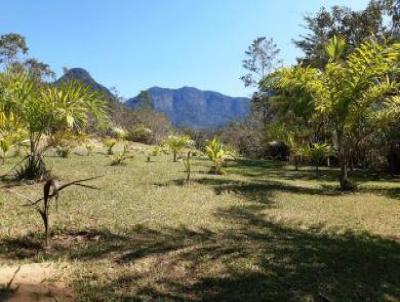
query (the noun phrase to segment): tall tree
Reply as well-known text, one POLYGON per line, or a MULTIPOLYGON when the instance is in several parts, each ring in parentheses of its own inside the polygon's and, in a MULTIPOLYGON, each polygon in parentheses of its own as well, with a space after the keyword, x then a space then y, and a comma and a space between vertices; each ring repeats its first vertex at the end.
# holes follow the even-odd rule
MULTIPOLYGON (((258 37, 252 43, 245 52, 245 58, 242 62, 243 68, 247 70, 247 73, 240 78, 246 87, 258 87, 260 81, 282 63, 279 57, 280 50, 272 38, 258 37)), ((265 126, 268 120, 269 106, 269 98, 271 95, 269 91, 261 91, 254 93, 252 99, 252 109, 253 113, 261 118, 263 126, 265 126)))
POLYGON ((381 2, 372 0, 364 10, 358 11, 354 11, 347 7, 334 6, 329 10, 323 7, 314 15, 304 17, 305 24, 304 26, 308 31, 307 35, 303 35, 297 40, 293 40, 294 44, 304 52, 304 57, 298 58, 303 64, 322 69, 328 63, 329 58, 325 51, 325 45, 333 36, 337 36, 347 41, 347 47, 344 53, 344 57, 348 55, 363 42, 372 37, 379 39, 383 39, 387 34, 387 29, 384 23, 384 17, 385 13, 381 2))
POLYGON ((14 33, 10 33, 8 34, 4 34, 0 36, 0 63, 5 65, 14 62, 17 58, 18 54, 27 54, 28 48, 24 37, 18 34, 14 33))
POLYGON ((391 19, 390 32, 393 39, 399 40, 400 38, 400 0, 381 0, 380 3, 387 14, 391 19))
POLYGON ((34 77, 42 81, 53 80, 55 79, 55 75, 54 71, 52 71, 49 65, 39 61, 38 60, 33 58, 28 58, 30 59, 26 59, 23 63, 23 67, 34 77))
POLYGON ((279 56, 280 50, 275 43, 272 38, 268 39, 265 37, 260 37, 255 39, 245 52, 246 58, 242 62, 242 66, 249 72, 240 78, 244 83, 245 87, 252 86, 258 86, 259 81, 261 80, 268 74, 276 67, 281 63, 279 56))

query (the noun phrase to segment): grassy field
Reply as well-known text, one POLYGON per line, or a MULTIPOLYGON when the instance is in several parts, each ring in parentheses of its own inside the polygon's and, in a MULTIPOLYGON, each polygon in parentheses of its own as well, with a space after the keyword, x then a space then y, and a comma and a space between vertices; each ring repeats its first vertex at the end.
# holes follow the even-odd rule
MULTIPOLYGON (((146 162, 146 154, 139 152, 124 166, 110 166, 111 159, 99 151, 91 156, 73 155, 67 159, 48 156, 47 161, 53 172, 63 181, 72 180, 99 175, 105 175, 89 183, 101 187, 99 191, 76 187, 62 191, 58 212, 53 211, 51 218, 53 234, 52 249, 45 253, 40 247, 43 238, 40 217, 31 207, 23 207, 24 200, 4 191, 0 192, 0 267, 6 268, 41 263, 56 267, 58 274, 46 279, 42 283, 60 282, 70 289, 76 301, 400 301, 400 180, 380 178, 358 172, 359 191, 352 193, 342 193, 337 190, 336 170, 322 170, 320 179, 316 181, 313 169, 304 167, 299 171, 276 162, 241 160, 229 163, 224 176, 212 176, 207 173, 211 164, 206 160, 199 158, 193 161, 193 180, 190 186, 181 183, 185 176, 183 163, 172 163, 171 156, 154 157, 152 162, 146 162)), ((40 195, 41 185, 18 185, 13 191, 35 198, 40 195)), ((0 175, 9 170, 20 159, 12 158, 1 169, 0 175)), ((3 289, 3 297, 13 294, 3 289)))

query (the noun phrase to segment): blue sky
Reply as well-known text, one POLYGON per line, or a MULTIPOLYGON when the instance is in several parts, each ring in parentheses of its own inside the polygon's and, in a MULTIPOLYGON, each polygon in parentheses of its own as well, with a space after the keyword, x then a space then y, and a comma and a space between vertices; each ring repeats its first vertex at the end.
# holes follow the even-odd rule
POLYGON ((261 36, 273 37, 281 50, 281 56, 286 64, 293 63, 300 52, 293 45, 291 41, 305 31, 301 26, 304 14, 316 12, 321 6, 346 5, 356 9, 362 9, 367 5, 368 0, 239 0, 34 0, 4 0, 1 5, 0 34, 16 32, 26 36, 31 56, 49 64, 58 75, 62 74, 62 66, 86 68, 96 80, 107 87, 115 86, 124 97, 132 97, 141 90, 154 86, 173 88, 192 86, 202 89, 213 90, 234 96, 250 96, 251 90, 243 87, 242 82, 238 79, 244 72, 241 66, 244 51, 254 38, 261 36))

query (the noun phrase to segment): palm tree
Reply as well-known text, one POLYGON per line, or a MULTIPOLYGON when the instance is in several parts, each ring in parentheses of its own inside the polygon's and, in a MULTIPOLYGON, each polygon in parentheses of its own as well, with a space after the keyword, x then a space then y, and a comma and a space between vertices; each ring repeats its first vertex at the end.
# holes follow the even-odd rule
POLYGON ((325 67, 323 71, 315 68, 299 66, 284 68, 267 77, 262 84, 265 88, 270 88, 290 95, 295 86, 301 93, 314 101, 314 115, 324 120, 327 128, 333 129, 332 136, 336 138, 333 144, 336 148, 340 166, 340 185, 342 190, 351 189, 353 185, 348 178, 348 169, 351 129, 355 129, 354 125, 366 120, 370 123, 376 123, 379 118, 391 116, 387 114, 382 116, 381 112, 393 112, 399 107, 396 99, 390 96, 397 88, 397 84, 390 80, 391 75, 398 72, 398 65, 400 54, 400 43, 396 43, 389 46, 372 41, 365 42, 352 52, 346 59, 341 59, 346 44, 341 38, 335 37, 327 44, 326 51, 330 58, 330 62, 325 67))
POLYGON ((173 161, 176 162, 177 160, 177 154, 184 148, 189 146, 193 144, 193 142, 190 138, 189 136, 183 135, 177 136, 179 135, 169 135, 166 142, 168 146, 173 153, 173 161))
POLYGON ((0 82, 5 92, 0 99, 1 111, 6 113, 12 112, 17 120, 27 129, 30 145, 30 149, 26 164, 22 168, 18 173, 19 177, 32 180, 37 180, 43 178, 47 172, 45 164, 43 160, 43 153, 45 149, 42 145, 42 139, 44 135, 48 134, 54 129, 84 129, 89 125, 89 121, 93 120, 102 121, 106 117, 105 110, 105 103, 103 97, 89 87, 75 81, 71 81, 57 85, 49 85, 39 81, 27 73, 7 71, 1 74, 0 82))

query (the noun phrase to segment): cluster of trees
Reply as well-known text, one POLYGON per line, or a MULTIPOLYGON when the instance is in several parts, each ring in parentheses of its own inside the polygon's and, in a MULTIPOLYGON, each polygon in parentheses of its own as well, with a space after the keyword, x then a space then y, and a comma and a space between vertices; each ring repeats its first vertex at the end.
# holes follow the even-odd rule
POLYGON ((400 130, 398 126, 399 100, 399 58, 400 0, 372 0, 364 10, 354 11, 346 7, 335 6, 330 9, 322 8, 316 14, 305 17, 305 25, 309 33, 292 42, 305 53, 294 66, 284 67, 279 59, 279 49, 272 39, 258 38, 248 48, 243 65, 249 72, 241 78, 246 86, 256 87, 252 102, 253 109, 250 118, 230 125, 222 130, 222 137, 245 155, 263 157, 275 152, 279 148, 297 167, 298 163, 305 160, 314 162, 317 166, 324 162, 329 164, 329 159, 338 164, 341 170, 340 183, 342 189, 351 189, 353 185, 348 178, 348 169, 358 168, 379 169, 391 168, 393 174, 398 167, 400 130))

